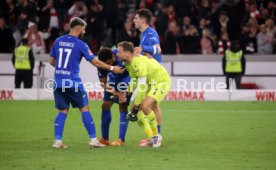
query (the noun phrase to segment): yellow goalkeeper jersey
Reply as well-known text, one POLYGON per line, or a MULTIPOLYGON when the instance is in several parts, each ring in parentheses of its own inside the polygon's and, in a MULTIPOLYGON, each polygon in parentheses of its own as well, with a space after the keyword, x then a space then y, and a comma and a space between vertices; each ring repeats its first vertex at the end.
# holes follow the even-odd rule
POLYGON ((125 63, 125 67, 128 71, 131 78, 132 79, 128 87, 129 91, 133 91, 136 88, 138 88, 137 95, 135 99, 135 105, 139 105, 146 96, 150 96, 154 98, 159 103, 165 97, 169 90, 170 89, 171 81, 170 77, 168 73, 164 67, 154 59, 153 58, 149 58, 146 56, 140 55, 142 56, 134 56, 132 61, 129 63, 125 63), (142 88, 137 87, 137 79, 142 77, 146 77, 147 89, 142 88))
POLYGON ((147 83, 149 86, 151 82, 157 83, 161 82, 165 82, 170 81, 170 77, 168 73, 164 67, 154 59, 153 58, 149 58, 146 56, 141 55, 139 56, 134 56, 132 61, 128 64, 129 63, 125 63, 125 67, 128 71, 131 78, 137 78, 146 77, 147 79, 147 83))

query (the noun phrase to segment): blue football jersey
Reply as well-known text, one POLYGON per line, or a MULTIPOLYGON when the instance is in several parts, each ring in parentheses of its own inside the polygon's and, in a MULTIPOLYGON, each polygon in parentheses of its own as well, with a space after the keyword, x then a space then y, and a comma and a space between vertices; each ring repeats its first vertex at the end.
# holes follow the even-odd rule
MULTIPOLYGON (((160 41, 158 33, 151 27, 148 27, 145 31, 141 33, 140 38, 140 46, 145 45, 149 46, 153 46, 155 44, 159 44, 160 46, 160 41)), ((155 58, 160 64, 162 61, 162 59, 160 54, 157 54, 153 55, 154 60, 155 58)))
MULTIPOLYGON (((129 75, 128 71, 126 70, 121 74, 117 74, 113 72, 105 70, 98 68, 98 77, 101 78, 107 77, 109 75, 113 77, 118 80, 122 80, 124 77, 128 77, 129 75)), ((115 64, 114 62, 113 66, 118 66, 124 68, 124 63, 120 61, 120 60, 117 56, 117 55, 118 49, 114 49, 113 51, 112 49, 112 52, 115 56, 116 54, 115 60, 115 64)))
POLYGON ((55 67, 55 73, 54 78, 56 82, 56 87, 61 88, 64 86, 64 85, 68 87, 71 83, 73 85, 72 88, 75 88, 74 84, 75 85, 81 84, 81 79, 79 75, 80 67, 80 63, 83 56, 89 62, 93 60, 94 59, 94 55, 93 54, 86 43, 74 36, 69 35, 65 35, 55 40, 54 44, 51 49, 50 54, 51 57, 55 58, 56 62, 55 67))

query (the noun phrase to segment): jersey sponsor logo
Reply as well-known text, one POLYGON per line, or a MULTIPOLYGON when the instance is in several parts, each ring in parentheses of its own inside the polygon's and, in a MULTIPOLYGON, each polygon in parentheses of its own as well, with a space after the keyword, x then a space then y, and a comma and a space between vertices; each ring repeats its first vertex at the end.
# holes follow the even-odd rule
POLYGON ((71 75, 71 72, 70 71, 62 70, 56 70, 55 72, 56 74, 67 75, 71 75))

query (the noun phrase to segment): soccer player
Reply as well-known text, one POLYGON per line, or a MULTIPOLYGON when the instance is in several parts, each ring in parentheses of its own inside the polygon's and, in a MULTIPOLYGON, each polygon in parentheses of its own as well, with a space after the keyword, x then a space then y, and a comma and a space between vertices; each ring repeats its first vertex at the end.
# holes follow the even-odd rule
POLYGON ((152 142, 153 147, 161 147, 162 136, 158 132, 156 118, 152 108, 156 108, 158 104, 162 101, 169 91, 171 86, 171 80, 169 75, 165 68, 153 58, 149 58, 146 56, 139 56, 134 54, 134 45, 130 42, 122 42, 118 44, 118 56, 121 61, 125 62, 125 67, 129 72, 131 78, 137 78, 137 86, 132 95, 132 100, 134 100, 132 111, 128 116, 130 120, 135 121, 136 119, 136 113, 138 118, 138 124, 143 127, 148 139, 147 145, 139 145, 142 146, 148 146, 152 142))
MULTIPOLYGON (((151 20, 152 14, 148 9, 140 9, 136 11, 136 13, 133 23, 134 21, 135 28, 139 30, 141 32, 140 41, 140 45, 139 47, 135 47, 135 54, 143 54, 149 56, 147 57, 152 57, 160 63, 162 62, 161 53, 160 41, 159 37, 157 33, 149 24, 151 20)), ((154 106, 153 110, 156 116, 158 124, 158 132, 161 133, 162 115, 161 110, 159 105, 155 105, 157 106, 154 106)), ((145 139, 140 141, 141 144, 146 143, 148 139, 145 139)))
MULTIPOLYGON (((109 129, 111 121, 111 108, 114 102, 119 104, 120 117, 119 136, 116 140, 111 143, 111 146, 120 146, 124 145, 126 132, 128 125, 128 121, 126 118, 127 112, 128 102, 121 101, 123 93, 118 92, 127 92, 127 86, 130 80, 129 74, 126 70, 123 74, 116 74, 112 72, 98 68, 98 76, 102 85, 104 89, 104 94, 102 106, 101 123, 102 136, 99 140, 99 142, 106 145, 110 145, 109 140, 109 129)), ((124 67, 123 63, 119 59, 116 55, 117 55, 118 49, 112 50, 109 48, 104 47, 99 51, 98 55, 98 59, 107 64, 114 66, 124 67)))
POLYGON ((54 91, 55 106, 59 111, 54 123, 55 135, 55 140, 53 144, 53 148, 67 148, 67 145, 62 144, 62 136, 65 122, 69 109, 70 102, 73 108, 78 107, 82 115, 82 120, 90 138, 89 146, 94 147, 103 147, 106 145, 100 144, 96 138, 96 132, 94 123, 88 107, 88 98, 85 90, 82 83, 79 73, 80 62, 83 56, 87 61, 92 63, 94 66, 102 68, 102 69, 111 70, 116 73, 123 73, 123 71, 120 67, 116 66, 110 66, 106 64, 95 58, 93 54, 90 50, 87 44, 83 42, 80 38, 82 38, 85 32, 86 25, 87 25, 85 21, 79 18, 75 17, 70 20, 70 31, 68 35, 62 36, 55 40, 53 47, 51 48, 50 55, 49 63, 55 67, 55 71, 54 78, 55 82, 54 91))

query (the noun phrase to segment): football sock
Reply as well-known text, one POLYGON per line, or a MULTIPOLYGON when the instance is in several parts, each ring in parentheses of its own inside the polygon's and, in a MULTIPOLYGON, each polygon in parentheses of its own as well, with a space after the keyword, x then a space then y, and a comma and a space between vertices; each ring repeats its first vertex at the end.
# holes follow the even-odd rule
POLYGON ((123 141, 125 141, 125 137, 128 126, 128 120, 126 118, 127 112, 120 112, 120 121, 119 134, 119 138, 123 141))
POLYGON ((111 116, 111 111, 109 110, 104 110, 103 108, 101 116, 101 130, 103 139, 108 140, 109 138, 109 130, 112 117, 111 116))
POLYGON ((148 121, 145 115, 142 111, 139 111, 138 114, 138 125, 141 126, 146 134, 147 138, 152 139, 153 135, 153 133, 148 121))
POLYGON ((60 111, 56 117, 54 124, 55 136, 55 140, 61 141, 62 140, 62 136, 64 128, 65 121, 67 117, 67 115, 65 113, 61 112, 60 111))
POLYGON ((92 116, 91 115, 89 111, 84 111, 86 112, 82 112, 82 120, 85 127, 90 138, 91 139, 97 138, 96 137, 96 132, 95 127, 92 116))
POLYGON ((155 115, 153 111, 151 111, 149 115, 146 116, 152 131, 154 136, 158 135, 157 123, 155 115))
POLYGON ((160 133, 161 135, 161 125, 157 125, 159 135, 160 133))

